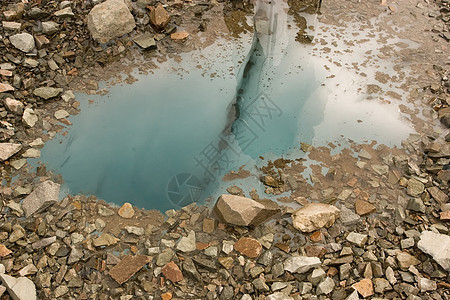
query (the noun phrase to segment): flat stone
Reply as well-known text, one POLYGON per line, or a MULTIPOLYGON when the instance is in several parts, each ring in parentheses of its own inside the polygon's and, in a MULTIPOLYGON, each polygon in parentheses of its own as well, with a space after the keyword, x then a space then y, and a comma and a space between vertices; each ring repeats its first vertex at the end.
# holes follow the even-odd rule
POLYGON ((449 272, 450 270, 450 236, 446 234, 435 233, 430 231, 423 231, 420 236, 420 239, 417 245, 420 250, 429 255, 444 269, 449 272))
POLYGON ((171 34, 171 39, 175 41, 182 41, 186 39, 189 35, 189 33, 187 32, 176 32, 171 34))
POLYGON ((11 143, 0 143, 0 161, 4 161, 8 159, 12 156, 18 152, 22 149, 22 145, 21 144, 11 143))
POLYGON ((229 270, 234 264, 234 259, 231 257, 219 257, 218 260, 219 264, 223 266, 225 269, 229 270))
POLYGON ((29 158, 39 158, 40 156, 40 150, 32 148, 28 149, 22 154, 22 157, 29 158))
POLYGON ((144 228, 140 227, 132 226, 125 226, 125 229, 128 233, 133 234, 137 236, 141 236, 144 235, 145 231, 144 228))
POLYGON ((177 265, 172 261, 168 263, 160 270, 165 277, 167 279, 174 283, 178 282, 184 279, 184 278, 181 271, 177 265))
POLYGON ((16 90, 14 88, 14 87, 7 83, 0 83, 0 93, 8 92, 16 90))
POLYGON ((304 273, 308 272, 311 268, 315 268, 320 266, 321 262, 319 258, 315 257, 299 256, 291 256, 284 261, 284 270, 289 272, 292 273, 304 273))
POLYGON ((34 264, 28 264, 28 265, 24 267, 18 272, 20 276, 25 276, 35 274, 39 271, 38 270, 34 264))
POLYGON ((30 108, 26 108, 23 113, 22 118, 23 122, 30 127, 34 127, 37 121, 38 121, 38 117, 34 111, 34 110, 30 108))
POLYGON ((386 165, 374 164, 376 165, 371 165, 372 170, 377 174, 381 176, 387 174, 389 171, 389 167, 386 165))
POLYGON ((323 281, 319 283, 316 290, 316 294, 319 295, 323 294, 327 295, 331 293, 334 290, 335 284, 333 279, 329 277, 326 277, 323 281))
POLYGON ((362 216, 370 214, 376 211, 376 210, 375 206, 370 203, 366 201, 361 200, 357 199, 355 203, 355 210, 358 215, 362 216))
POLYGON ((11 276, 4 274, 0 274, 0 278, 5 286, 9 294, 13 300, 36 300, 37 298, 36 293, 36 289, 35 285, 31 280, 26 277, 21 277, 15 278, 11 276))
POLYGON ((363 297, 366 298, 372 296, 374 293, 374 288, 371 279, 366 278, 356 283, 351 286, 363 297))
POLYGON ((151 257, 143 255, 129 255, 125 257, 109 271, 109 274, 117 283, 122 284, 127 281, 144 266, 151 261, 151 257))
POLYGON ((97 238, 92 241, 94 246, 97 247, 114 245, 115 244, 119 241, 119 239, 114 237, 111 235, 107 233, 103 233, 100 237, 97 238))
POLYGON ((317 203, 308 204, 294 212, 292 215, 293 226, 297 229, 303 232, 311 232, 319 229, 325 227, 331 227, 340 214, 340 210, 334 206, 325 204, 317 203))
POLYGON ((53 21, 45 21, 47 22, 42 22, 42 33, 52 35, 50 34, 56 33, 59 29, 59 24, 53 21))
POLYGON ((154 38, 149 34, 146 33, 138 36, 133 39, 134 42, 141 48, 146 50, 155 49, 156 49, 156 42, 154 38))
POLYGON ((62 93, 63 89, 59 88, 45 87, 38 87, 40 88, 36 88, 33 92, 34 95, 44 99, 47 100, 55 97, 62 93))
POLYGON ((407 194, 413 197, 416 197, 422 194, 425 188, 423 183, 415 179, 409 179, 407 182, 407 194))
POLYGON ((358 157, 363 158, 369 160, 373 159, 372 158, 372 156, 369 152, 364 149, 363 149, 359 152, 358 157))
POLYGON ((196 241, 195 232, 191 230, 188 235, 187 237, 182 237, 178 243, 176 249, 185 253, 187 252, 191 252, 196 250, 196 241))
POLYGON ((27 33, 21 33, 10 36, 9 39, 10 41, 13 46, 23 52, 27 53, 32 51, 35 47, 35 42, 34 38, 31 34, 27 33))
POLYGON ((57 17, 73 17, 74 15, 74 14, 71 7, 70 6, 65 8, 64 8, 55 12, 54 15, 57 17))
POLYGON ((173 259, 173 258, 175 254, 172 250, 173 249, 165 249, 164 251, 158 254, 156 261, 156 265, 161 267, 162 266, 163 266, 173 259))
POLYGON ((420 262, 420 260, 406 252, 400 251, 396 254, 397 261, 401 269, 407 269, 411 266, 414 266, 419 264, 420 262))
POLYGON ((133 217, 135 213, 135 212, 131 204, 129 203, 125 203, 119 208, 118 212, 119 216, 120 216, 123 218, 129 219, 133 217))
POLYGON ((427 190, 433 198, 434 199, 439 203, 444 203, 448 202, 449 198, 449 196, 447 195, 437 187, 434 186, 427 189, 427 190))
POLYGON ((21 27, 21 23, 15 22, 2 21, 2 25, 5 30, 15 31, 19 31, 21 27))
POLYGON ((35 250, 41 249, 48 246, 56 242, 57 238, 56 236, 52 236, 52 237, 45 238, 35 242, 31 245, 34 251, 35 250))
POLYGON ((17 170, 21 169, 26 163, 28 161, 25 159, 19 159, 17 160, 12 161, 11 160, 10 165, 17 170))
POLYGON ((60 119, 66 118, 71 115, 66 111, 61 109, 62 110, 57 110, 54 114, 55 118, 59 120, 60 119))
POLYGON ((254 238, 242 237, 234 244, 234 249, 243 255, 248 256, 246 257, 254 258, 259 257, 262 251, 262 245, 255 239, 254 238))
POLYGON ((87 17, 87 26, 94 40, 100 43, 106 43, 111 40, 129 33, 136 27, 134 18, 127 6, 123 0, 108 0, 95 6, 89 13, 87 17))
POLYGON ((44 210, 49 206, 59 200, 60 184, 55 183, 49 180, 43 182, 33 190, 33 192, 24 199, 22 204, 22 208, 24 211, 27 218, 34 214, 34 213, 38 213, 44 210))
POLYGON ((363 247, 367 241, 368 240, 368 236, 363 234, 360 234, 355 232, 351 232, 347 235, 346 240, 353 244, 357 245, 359 247, 363 247))
POLYGON ((166 27, 170 20, 170 16, 169 14, 161 4, 158 4, 154 9, 153 6, 150 10, 150 14, 149 15, 151 24, 159 30, 161 30, 165 28, 166 27))

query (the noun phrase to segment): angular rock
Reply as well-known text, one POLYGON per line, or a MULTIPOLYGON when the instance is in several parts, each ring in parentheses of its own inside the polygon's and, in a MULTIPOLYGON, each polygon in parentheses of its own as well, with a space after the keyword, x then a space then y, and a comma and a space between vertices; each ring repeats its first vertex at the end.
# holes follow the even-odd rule
POLYGON ((22 116, 22 119, 24 123, 30 127, 34 127, 37 121, 38 121, 38 117, 34 111, 34 110, 30 108, 26 108, 22 116))
POLYGON ((162 274, 166 277, 166 278, 174 283, 175 283, 184 279, 181 271, 177 265, 172 261, 168 263, 161 269, 162 274))
POLYGON ((259 257, 262 251, 262 245, 255 239, 254 238, 242 237, 234 244, 234 249, 243 255, 248 256, 246 257, 254 258, 259 257))
POLYGON ((22 146, 21 144, 9 143, 0 143, 0 161, 4 161, 8 159, 15 154, 21 150, 22 146))
POLYGON ((355 203, 355 210, 358 215, 362 216, 370 214, 376 211, 376 210, 375 206, 370 203, 366 201, 361 200, 357 199, 355 203))
POLYGON ((449 199, 449 196, 447 195, 437 187, 435 186, 427 189, 427 190, 434 199, 439 203, 447 203, 449 199))
POLYGON ((120 216, 123 218, 129 219, 133 217, 135 212, 131 204, 129 203, 125 203, 119 208, 118 212, 119 216, 120 216))
POLYGON ((258 202, 249 198, 232 195, 221 195, 218 199, 215 205, 214 212, 221 221, 235 225, 241 226, 258 225, 279 212, 279 206, 274 207, 272 202, 258 202))
POLYGON ((35 41, 32 35, 28 33, 21 33, 13 35, 9 38, 12 45, 21 51, 27 53, 32 51, 35 47, 35 41))
POLYGON ((57 32, 59 30, 59 26, 56 22, 50 21, 45 21, 47 22, 42 22, 42 32, 45 34, 50 34, 50 35, 57 32))
POLYGON ((74 14, 71 7, 67 7, 65 8, 64 8, 55 12, 54 15, 57 17, 73 17, 74 15, 74 14))
POLYGON ((100 43, 105 43, 113 39, 129 33, 136 27, 135 21, 127 6, 123 0, 108 0, 100 4, 97 4, 89 13, 87 19, 87 26, 94 40, 100 43))
POLYGON ((366 298, 372 296, 374 293, 374 289, 373 284, 371 280, 367 278, 366 278, 362 280, 352 285, 352 286, 362 297, 366 298))
POLYGON ((331 293, 334 290, 335 284, 333 279, 329 277, 326 277, 323 281, 319 283, 316 290, 316 294, 319 295, 323 294, 327 295, 331 293))
POLYGON ((344 206, 341 206, 340 211, 340 219, 343 225, 347 226, 352 225, 358 224, 361 220, 360 216, 344 206))
POLYGON ((317 203, 308 204, 296 211, 292 214, 293 226, 297 229, 303 232, 311 232, 319 229, 323 227, 331 227, 340 214, 340 210, 334 206, 325 204, 317 203))
POLYGON ((56 236, 52 236, 52 237, 45 238, 35 242, 31 245, 33 250, 37 250, 48 246, 56 242, 57 238, 56 236))
POLYGON ((176 32, 171 34, 171 39, 175 41, 182 41, 186 39, 189 35, 189 33, 187 32, 176 32))
POLYGON ((0 244, 0 258, 4 258, 3 257, 7 256, 13 252, 5 246, 6 245, 0 244))
POLYGON ((115 244, 119 241, 119 239, 114 237, 111 235, 107 233, 103 233, 100 237, 97 238, 92 241, 94 246, 97 247, 114 245, 115 244))
POLYGON ((143 255, 137 255, 133 256, 129 255, 124 258, 110 270, 109 274, 114 280, 120 284, 122 284, 127 281, 144 266, 151 261, 151 257, 143 255))
POLYGON ((0 93, 14 91, 14 87, 7 83, 0 83, 0 93))
POLYGON ((196 250, 196 243, 195 232, 191 230, 187 237, 182 237, 178 243, 177 246, 177 250, 184 252, 191 252, 196 250))
POLYGON ((284 270, 289 272, 292 273, 303 273, 308 272, 311 268, 315 268, 321 265, 321 263, 320 259, 316 257, 298 256, 291 256, 284 261, 284 270))
POLYGON ((134 38, 133 41, 141 48, 147 50, 153 49, 157 48, 155 39, 149 34, 143 34, 134 38))
POLYGON ((405 270, 412 266, 418 265, 420 262, 420 260, 406 252, 399 251, 398 253, 397 251, 396 257, 400 268, 405 270))
POLYGON ((43 211, 49 206, 59 200, 60 184, 55 183, 49 180, 42 182, 39 186, 34 189, 32 193, 25 198, 22 204, 22 208, 24 211, 27 218, 34 214, 34 213, 43 211))
POLYGON ((347 235, 346 240, 358 246, 359 247, 363 247, 367 241, 368 240, 368 236, 363 234, 360 234, 355 232, 351 232, 347 235))
POLYGON ((40 151, 38 149, 30 148, 31 149, 27 149, 22 155, 22 157, 29 158, 39 158, 40 156, 40 151))
POLYGON ((409 179, 407 182, 407 194, 413 197, 416 197, 422 194, 424 190, 424 184, 417 180, 413 179, 409 179))
POLYGON ((33 92, 34 95, 44 99, 47 100, 55 97, 59 95, 59 94, 64 90, 60 88, 44 87, 40 87, 36 89, 33 92))
POLYGON ((445 234, 436 233, 429 231, 423 231, 420 236, 420 239, 417 245, 420 250, 429 255, 443 268, 450 273, 450 236, 445 234))
POLYGON ((54 114, 55 118, 59 120, 60 119, 66 118, 71 115, 66 111, 61 109, 62 110, 57 110, 54 114))
POLYGON ((159 30, 163 30, 166 27, 170 20, 170 16, 169 14, 161 4, 157 4, 156 8, 150 8, 150 13, 149 15, 151 24, 159 30))
POLYGON ((5 107, 11 112, 12 112, 17 115, 21 115, 23 112, 24 107, 23 103, 14 99, 8 97, 8 98, 5 99, 5 107))
POLYGON ((36 292, 36 288, 34 283, 29 279, 25 277, 21 277, 15 278, 11 276, 4 274, 0 274, 0 278, 5 286, 9 294, 13 300, 37 300, 36 292))
POLYGON ((409 200, 406 208, 413 211, 425 213, 425 210, 426 208, 421 198, 413 198, 409 200))

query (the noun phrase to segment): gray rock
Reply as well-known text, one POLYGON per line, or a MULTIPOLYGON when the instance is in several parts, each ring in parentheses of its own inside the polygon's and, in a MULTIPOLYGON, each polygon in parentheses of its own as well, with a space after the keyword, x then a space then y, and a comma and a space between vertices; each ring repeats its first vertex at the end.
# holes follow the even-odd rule
POLYGON ((436 233, 429 231, 423 231, 420 236, 420 239, 417 245, 420 250, 429 255, 439 264, 447 271, 450 271, 450 235, 436 233))
POLYGON ((45 87, 41 87, 34 90, 33 93, 35 95, 46 100, 53 98, 59 95, 63 90, 64 89, 59 88, 45 87))
POLYGON ((409 200, 407 205, 407 209, 410 210, 418 212, 425 213, 425 206, 423 202, 420 198, 413 198, 409 200))
POLYGON ((437 284, 435 281, 422 277, 421 276, 418 280, 418 287, 420 288, 421 292, 433 291, 437 289, 437 284))
POLYGON ((35 250, 37 250, 48 246, 56 242, 56 236, 52 236, 52 237, 45 238, 35 242, 32 244, 32 248, 35 250))
POLYGON ((24 123, 30 127, 34 127, 37 121, 38 121, 38 117, 34 111, 34 110, 30 108, 26 108, 22 116, 22 119, 24 123))
POLYGON ((296 211, 292 214, 292 218, 293 226, 297 229, 303 232, 311 232, 319 229, 325 227, 329 227, 333 225, 335 221, 339 216, 340 210, 334 206, 320 203, 312 203, 304 206, 296 211))
POLYGON ((50 21, 45 21, 47 22, 42 22, 42 32, 45 34, 50 34, 50 35, 57 32, 59 30, 59 26, 56 22, 50 21))
POLYGON ((232 286, 225 286, 222 291, 219 297, 219 300, 229 300, 233 299, 234 295, 234 290, 232 286))
POLYGON ((11 276, 4 274, 0 274, 0 278, 7 289, 10 296, 15 300, 33 300, 37 299, 36 292, 36 288, 33 282, 29 279, 25 277, 21 277, 15 278, 11 276))
POLYGON ((177 250, 184 252, 191 252, 196 250, 196 243, 195 232, 191 230, 187 237, 182 237, 178 243, 177 248, 177 250))
POLYGON ((9 143, 0 143, 0 161, 4 161, 8 159, 15 154, 21 150, 22 146, 21 144, 9 143))
POLYGON ((255 289, 259 291, 260 292, 268 292, 270 290, 269 288, 262 278, 256 278, 256 279, 252 281, 253 286, 254 284, 255 289))
POLYGON ((82 258, 84 254, 82 248, 81 250, 81 247, 74 246, 76 247, 72 247, 71 250, 67 263, 70 264, 72 264, 78 261, 82 258))
POLYGON ((133 16, 126 5, 123 0, 108 0, 95 6, 88 15, 87 20, 87 26, 93 38, 98 42, 105 43, 113 39, 129 33, 135 28, 136 24, 133 16))
POLYGON ((36 188, 35 188, 33 192, 25 198, 22 204, 22 208, 25 212, 25 216, 28 217, 47 208, 50 205, 58 201, 59 200, 60 184, 55 183, 49 180, 43 182, 36 188))
POLYGON ((21 115, 23 112, 24 107, 23 103, 14 99, 8 97, 8 98, 5 99, 5 107, 11 112, 12 112, 17 115, 21 115))
POLYGON ((276 292, 274 293, 269 295, 264 299, 269 300, 293 300, 295 299, 291 297, 282 292, 276 292))
POLYGON ((151 35, 146 33, 138 36, 133 39, 133 40, 137 45, 143 49, 148 50, 157 48, 155 40, 151 35))
POLYGON ((10 41, 13 46, 23 52, 27 53, 32 51, 35 47, 35 42, 34 38, 31 34, 27 33, 21 33, 10 36, 10 41))
POLYGON ((70 17, 74 16, 74 14, 71 7, 67 7, 65 8, 64 8, 55 12, 54 15, 57 17, 70 17))
POLYGON ((165 265, 169 262, 171 261, 175 254, 171 249, 166 249, 157 256, 156 265, 161 267, 165 265))
POLYGON ((361 234, 354 232, 352 232, 347 235, 346 240, 358 246, 359 247, 363 247, 367 241, 368 240, 368 236, 363 234, 361 234))
POLYGON ((140 227, 130 226, 125 226, 125 229, 128 233, 133 234, 139 236, 140 236, 144 235, 145 231, 144 228, 140 227))
POLYGON ((330 294, 334 289, 335 285, 333 278, 327 277, 317 286, 316 293, 318 295, 324 294, 326 295, 330 294))
POLYGON ((110 216, 115 215, 115 212, 112 210, 102 205, 99 205, 98 208, 98 214, 101 216, 106 217, 110 216))
POLYGON ((316 257, 298 256, 292 256, 285 260, 284 265, 284 270, 293 273, 303 273, 307 272, 312 268, 313 268, 317 267, 321 265, 321 263, 320 259, 316 257))
POLYGON ((374 288, 376 293, 380 293, 381 294, 385 292, 385 291, 392 290, 392 286, 390 285, 389 281, 384 278, 376 278, 373 280, 374 284, 374 288))
POLYGON ((341 206, 340 211, 340 219, 343 224, 343 225, 348 226, 357 224, 361 221, 361 217, 360 216, 344 206, 341 206))

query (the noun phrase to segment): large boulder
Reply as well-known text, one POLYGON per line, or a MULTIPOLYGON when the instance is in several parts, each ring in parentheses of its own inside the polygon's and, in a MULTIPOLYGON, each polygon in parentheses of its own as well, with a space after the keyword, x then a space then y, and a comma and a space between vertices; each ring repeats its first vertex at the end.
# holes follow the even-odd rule
POLYGON ((123 0, 108 0, 95 6, 88 15, 87 20, 87 25, 93 39, 101 43, 105 43, 113 39, 129 33, 135 28, 136 24, 133 16, 123 0))
POLYGON ((420 236, 420 239, 417 245, 420 250, 429 255, 439 264, 447 271, 450 271, 450 236, 445 234, 435 233, 431 231, 423 231, 420 236))
POLYGON ((334 206, 320 203, 312 203, 304 206, 296 211, 292 214, 293 226, 297 229, 303 232, 311 232, 319 229, 323 227, 329 227, 333 225, 335 221, 340 215, 340 210, 334 206))
POLYGON ((241 226, 258 225, 280 212, 279 206, 272 201, 268 200, 260 201, 256 201, 249 198, 233 195, 221 195, 218 199, 214 208, 214 211, 220 221, 235 225, 241 226))
POLYGON ((49 180, 42 182, 39 186, 34 189, 32 193, 27 196, 24 200, 22 204, 22 208, 25 212, 25 216, 28 217, 32 215, 37 212, 41 211, 45 209, 52 204, 59 200, 60 184, 55 183, 49 180))
POLYGON ((0 143, 0 161, 3 161, 8 159, 19 151, 21 150, 22 146, 21 144, 9 143, 0 143))

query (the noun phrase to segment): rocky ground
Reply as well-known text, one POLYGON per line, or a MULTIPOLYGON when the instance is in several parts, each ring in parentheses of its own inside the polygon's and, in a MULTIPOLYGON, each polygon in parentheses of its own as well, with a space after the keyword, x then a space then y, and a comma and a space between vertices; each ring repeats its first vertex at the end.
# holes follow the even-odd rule
MULTIPOLYGON (((346 29, 346 24, 357 21, 369 27, 366 21, 378 16, 389 18, 378 30, 421 43, 417 50, 395 51, 386 44, 385 55, 410 66, 412 71, 404 81, 405 94, 411 106, 400 106, 401 110, 414 124, 418 133, 404 141, 402 150, 372 143, 352 146, 338 154, 331 154, 334 144, 324 147, 300 146, 316 162, 308 183, 300 174, 305 168, 303 160, 275 160, 262 169, 266 193, 275 195, 291 190, 291 196, 277 199, 290 205, 278 205, 253 192, 246 196, 236 187, 228 188, 231 195, 220 197, 214 209, 194 204, 164 213, 134 208, 127 204, 118 209, 93 197, 76 195, 57 202, 61 178, 43 167, 31 172, 25 158, 38 157, 43 143, 69 126, 68 115, 80 113, 72 90, 83 90, 89 93, 105 93, 97 88, 99 80, 121 80, 115 75, 137 68, 145 72, 157 67, 152 60, 176 59, 180 52, 211 44, 217 37, 233 37, 252 29, 245 16, 252 13, 252 3, 233 1, 164 1, 162 6, 151 0, 121 2, 113 0, 103 1, 10 1, 0 3, 0 117, 1 204, 0 239, 0 292, 2 299, 81 299, 357 299, 448 299, 450 294, 449 177, 450 144, 448 130, 450 125, 449 66, 449 31, 450 9, 448 0, 424 1, 329 1, 322 3, 321 22, 346 29), (112 20, 123 22, 113 27, 103 25, 112 20), (113 12, 108 21, 99 21, 100 16, 113 12)), ((304 29, 298 10, 311 5, 311 1, 288 1, 301 33, 304 29)), ((243 171, 229 176, 246 177, 243 171)))

